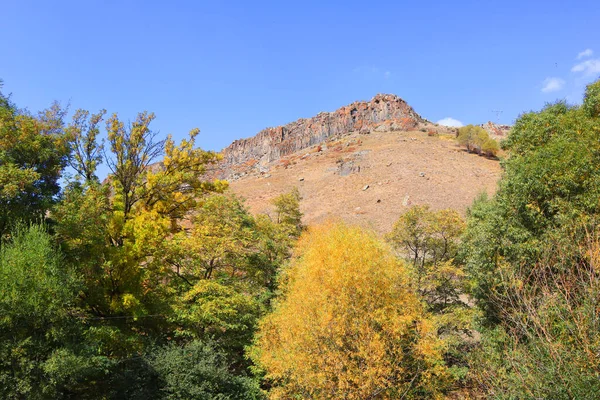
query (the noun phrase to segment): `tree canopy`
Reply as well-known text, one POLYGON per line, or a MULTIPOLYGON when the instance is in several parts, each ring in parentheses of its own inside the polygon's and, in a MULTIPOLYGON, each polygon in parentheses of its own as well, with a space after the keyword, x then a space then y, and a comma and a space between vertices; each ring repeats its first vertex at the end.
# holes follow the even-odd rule
POLYGON ((386 246, 372 235, 359 229, 342 225, 326 225, 311 228, 301 237, 293 261, 281 277, 281 293, 272 312, 261 321, 257 338, 251 356, 265 372, 265 376, 273 386, 271 398, 345 398, 349 399, 382 398, 433 398, 439 395, 449 377, 442 359, 443 343, 437 338, 434 323, 429 319, 417 297, 411 290, 408 271, 386 246))

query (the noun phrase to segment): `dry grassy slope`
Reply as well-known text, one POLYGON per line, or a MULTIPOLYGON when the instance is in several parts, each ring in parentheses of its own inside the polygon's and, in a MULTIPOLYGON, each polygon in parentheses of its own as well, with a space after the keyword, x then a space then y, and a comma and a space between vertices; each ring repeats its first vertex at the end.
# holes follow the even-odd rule
POLYGON ((288 191, 294 186, 298 187, 303 197, 301 208, 305 215, 304 223, 311 224, 331 218, 340 218, 345 221, 372 228, 381 233, 388 232, 396 219, 413 204, 429 204, 433 209, 452 208, 464 213, 475 197, 483 191, 493 194, 501 171, 498 161, 467 153, 456 145, 453 138, 448 136, 430 137, 424 132, 373 132, 367 135, 352 134, 336 142, 328 142, 320 152, 314 147, 272 163, 268 173, 250 175, 231 183, 232 191, 245 198, 253 213, 271 212, 270 200, 281 193, 288 191), (346 176, 340 176, 340 160, 353 162, 354 171, 346 176))

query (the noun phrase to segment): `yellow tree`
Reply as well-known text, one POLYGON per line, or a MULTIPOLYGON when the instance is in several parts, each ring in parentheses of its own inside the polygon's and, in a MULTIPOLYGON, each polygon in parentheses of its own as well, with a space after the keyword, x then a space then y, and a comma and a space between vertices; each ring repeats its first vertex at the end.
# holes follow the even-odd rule
POLYGON ((250 356, 264 372, 266 378, 272 386, 271 398, 278 399, 296 398, 303 399, 435 398, 440 396, 450 379, 442 358, 444 344, 436 335, 436 328, 423 309, 416 294, 411 290, 410 279, 406 269, 389 248, 372 234, 358 228, 337 224, 328 224, 310 229, 300 239, 294 258, 281 277, 281 294, 274 304, 273 312, 262 320, 250 356))
POLYGON ((155 115, 143 112, 130 124, 124 124, 115 113, 108 120, 106 126, 108 141, 104 154, 112 173, 103 186, 93 179, 99 159, 97 154, 103 148, 97 143, 98 125, 104 112, 93 115, 79 110, 67 130, 76 152, 70 163, 84 181, 84 185, 73 184, 66 190, 63 201, 52 213, 58 222, 57 232, 68 246, 67 255, 76 258, 90 280, 90 290, 103 293, 104 301, 98 301, 99 295, 90 307, 100 316, 116 313, 145 314, 149 312, 164 282, 169 266, 158 265, 157 261, 163 259, 167 240, 182 230, 181 220, 196 207, 206 193, 224 190, 227 182, 201 180, 207 166, 219 159, 219 154, 194 148, 199 129, 191 130, 189 137, 177 145, 170 136, 163 140, 156 140, 157 134, 149 127, 155 115), (87 226, 85 220, 95 221, 85 230, 92 233, 83 242, 72 228, 87 226), (93 256, 86 263, 82 263, 82 253, 93 256), (91 253, 85 249, 95 249, 91 253))

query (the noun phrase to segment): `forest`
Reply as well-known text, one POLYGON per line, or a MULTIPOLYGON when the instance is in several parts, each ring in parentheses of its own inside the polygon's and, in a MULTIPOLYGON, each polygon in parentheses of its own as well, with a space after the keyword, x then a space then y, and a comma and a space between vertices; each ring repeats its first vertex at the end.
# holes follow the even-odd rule
MULTIPOLYGON (((559 101, 520 115, 501 147, 502 177, 493 196, 480 195, 464 215, 452 209, 435 210, 423 205, 415 205, 399 218, 386 236, 336 220, 313 226, 302 225, 301 195, 297 188, 274 199, 269 214, 251 215, 242 199, 230 192, 227 181, 204 178, 220 159, 220 154, 196 148, 197 128, 179 143, 152 130, 153 113, 141 112, 131 121, 105 111, 70 110, 57 103, 37 113, 21 108, 0 91, 0 399, 220 399, 600 399, 600 272, 596 268, 600 253, 600 80, 588 85, 580 105, 559 101), (107 166, 110 175, 99 179, 98 166, 107 166)), ((465 130, 460 138, 470 151, 496 155, 499 150, 476 132, 465 130)))

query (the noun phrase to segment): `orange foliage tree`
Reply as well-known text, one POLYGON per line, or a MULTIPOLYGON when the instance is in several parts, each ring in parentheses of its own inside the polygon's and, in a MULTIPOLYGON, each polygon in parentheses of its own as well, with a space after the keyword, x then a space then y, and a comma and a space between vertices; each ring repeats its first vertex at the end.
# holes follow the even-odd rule
POLYGON ((390 248, 371 233, 341 224, 327 224, 310 229, 301 236, 293 261, 282 274, 280 284, 281 292, 273 307, 273 312, 262 319, 254 345, 250 350, 250 356, 263 371, 271 387, 270 396, 274 399, 293 398, 304 399, 439 398, 452 380, 442 359, 445 344, 437 336, 435 323, 429 318, 411 287, 409 275, 403 263, 396 258, 390 248))

